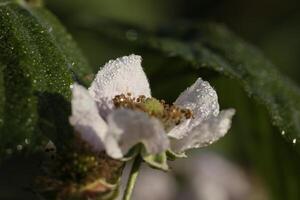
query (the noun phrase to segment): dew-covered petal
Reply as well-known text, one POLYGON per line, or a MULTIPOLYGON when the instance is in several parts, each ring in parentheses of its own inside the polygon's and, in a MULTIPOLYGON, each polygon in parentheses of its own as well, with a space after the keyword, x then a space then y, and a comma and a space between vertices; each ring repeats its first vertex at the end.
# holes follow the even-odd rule
POLYGON ((134 98, 140 95, 145 95, 146 97, 150 97, 151 93, 148 81, 146 76, 141 65, 142 59, 139 55, 131 55, 118 58, 115 60, 111 60, 107 63, 104 66, 98 73, 89 90, 91 95, 97 102, 100 107, 101 111, 105 112, 113 107, 112 99, 117 95, 131 93, 134 98))
POLYGON ((77 84, 74 84, 72 90, 72 102, 71 100, 72 108, 72 114, 69 120, 72 125, 81 138, 88 143, 92 147, 94 151, 98 152, 104 149, 103 143, 107 130, 107 125, 105 121, 101 117, 98 112, 98 109, 96 104, 86 88, 77 84))
POLYGON ((135 144, 142 143, 145 147, 146 151, 150 154, 154 154, 161 153, 169 147, 169 140, 160 121, 159 122, 156 118, 150 117, 144 112, 125 109, 117 109, 108 116, 107 120, 109 127, 109 131, 105 143, 107 154, 114 158, 120 158, 124 156, 135 144))
POLYGON ((218 97, 216 92, 207 81, 204 81, 200 78, 198 78, 195 83, 185 90, 177 99, 174 104, 183 108, 187 108, 191 110, 193 114, 193 118, 189 119, 174 127, 168 134, 172 137, 179 139, 185 136, 187 132, 188 132, 193 128, 198 125, 203 121, 211 117, 215 117, 219 114, 219 110, 218 97))
POLYGON ((232 118, 235 113, 235 109, 229 109, 225 110, 222 110, 217 117, 212 116, 211 118, 207 119, 197 126, 193 128, 190 132, 188 132, 186 136, 181 139, 172 139, 171 144, 171 149, 176 152, 182 152, 188 149, 194 148, 198 148, 206 146, 211 144, 215 142, 226 134, 229 129, 230 129, 231 125, 232 118))

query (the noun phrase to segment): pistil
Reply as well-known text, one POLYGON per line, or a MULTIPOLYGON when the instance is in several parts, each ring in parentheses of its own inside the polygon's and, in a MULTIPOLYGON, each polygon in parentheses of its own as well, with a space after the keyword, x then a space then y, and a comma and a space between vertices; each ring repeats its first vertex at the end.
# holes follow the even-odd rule
POLYGON ((155 117, 160 120, 163 124, 166 130, 167 130, 179 124, 187 119, 189 119, 193 117, 193 115, 190 109, 182 108, 173 104, 170 105, 163 100, 159 100, 155 98, 151 97, 146 97, 143 95, 138 96, 137 98, 133 97, 130 93, 117 95, 113 98, 113 102, 116 108, 124 108, 146 112, 149 116, 155 117))

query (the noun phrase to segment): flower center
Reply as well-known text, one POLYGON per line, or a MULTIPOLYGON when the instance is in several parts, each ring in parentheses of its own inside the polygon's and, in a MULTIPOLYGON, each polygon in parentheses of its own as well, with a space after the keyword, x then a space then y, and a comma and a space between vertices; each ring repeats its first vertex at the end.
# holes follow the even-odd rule
POLYGON ((158 118, 163 124, 166 130, 167 130, 179 124, 183 121, 187 119, 189 119, 193 117, 193 115, 190 109, 181 108, 173 104, 172 105, 168 104, 163 100, 159 100, 155 98, 151 97, 146 98, 144 95, 141 95, 136 98, 132 97, 131 93, 127 93, 126 95, 124 94, 117 95, 113 98, 113 102, 116 108, 125 108, 135 110, 139 110, 144 112, 151 116, 158 118))

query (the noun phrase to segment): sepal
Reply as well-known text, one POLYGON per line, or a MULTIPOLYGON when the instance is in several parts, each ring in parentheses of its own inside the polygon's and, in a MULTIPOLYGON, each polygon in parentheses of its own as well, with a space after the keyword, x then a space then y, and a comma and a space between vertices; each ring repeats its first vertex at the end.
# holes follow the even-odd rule
POLYGON ((152 155, 150 154, 146 154, 146 152, 144 151, 142 151, 141 155, 144 161, 149 165, 154 168, 159 169, 164 171, 168 171, 169 169, 167 161, 167 157, 166 152, 164 152, 157 154, 152 155))

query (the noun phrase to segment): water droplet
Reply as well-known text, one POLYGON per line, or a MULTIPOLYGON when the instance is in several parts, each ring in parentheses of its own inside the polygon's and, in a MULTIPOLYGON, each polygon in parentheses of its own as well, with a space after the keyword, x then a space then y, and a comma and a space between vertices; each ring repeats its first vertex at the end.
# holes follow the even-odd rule
POLYGON ((27 120, 27 123, 31 123, 32 121, 31 117, 30 119, 29 117, 27 120))
POLYGON ((26 138, 25 140, 25 144, 28 144, 26 145, 30 144, 30 140, 26 138))
POLYGON ((131 30, 126 31, 126 38, 131 41, 133 41, 137 40, 138 36, 138 34, 135 30, 131 29, 131 30))
POLYGON ((296 144, 297 143, 297 139, 295 137, 292 142, 294 143, 292 144, 296 144))
POLYGON ((281 132, 281 135, 285 135, 285 131, 283 129, 281 132))
POLYGON ((22 145, 17 145, 17 150, 20 151, 24 148, 23 147, 22 145))

